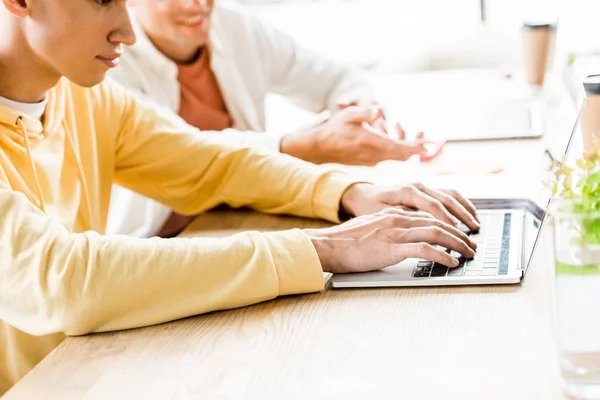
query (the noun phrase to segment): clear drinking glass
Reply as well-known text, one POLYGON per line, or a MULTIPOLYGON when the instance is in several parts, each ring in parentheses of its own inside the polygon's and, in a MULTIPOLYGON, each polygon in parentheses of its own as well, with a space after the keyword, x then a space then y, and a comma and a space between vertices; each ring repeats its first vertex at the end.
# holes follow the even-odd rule
POLYGON ((554 224, 555 276, 555 301, 554 305, 555 335, 559 353, 561 372, 566 393, 574 397, 584 399, 600 399, 600 211, 584 211, 575 209, 572 202, 558 199, 553 202, 551 210, 554 224))

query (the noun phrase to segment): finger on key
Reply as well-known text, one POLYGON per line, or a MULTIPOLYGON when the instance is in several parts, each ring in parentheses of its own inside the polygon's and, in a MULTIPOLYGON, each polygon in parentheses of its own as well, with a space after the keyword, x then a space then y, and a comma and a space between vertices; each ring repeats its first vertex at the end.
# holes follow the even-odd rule
POLYGON ((409 205, 431 214, 435 217, 449 224, 454 225, 455 221, 452 215, 438 199, 428 194, 423 190, 416 186, 412 186, 407 189, 410 190, 410 195, 408 199, 409 205))
POLYGON ((450 268, 456 268, 459 264, 459 260, 450 256, 449 254, 442 250, 438 249, 427 243, 407 243, 403 244, 397 244, 395 248, 396 260, 403 260, 407 258, 413 258, 424 259, 444 265, 450 268))
POLYGON ((462 205, 469 211, 469 213, 475 217, 478 222, 479 220, 477 216, 477 211, 475 205, 468 199, 462 196, 461 194, 454 190, 442 190, 440 191, 444 192, 453 197, 462 205))
POLYGON ((435 220, 424 218, 413 218, 410 222, 410 226, 415 228, 420 227, 427 227, 436 226, 457 237, 461 240, 465 242, 470 247, 475 250, 477 248, 477 244, 471 240, 469 236, 460 230, 456 227, 446 223, 440 220, 435 220))
POLYGON ((436 244, 455 251, 468 258, 474 257, 475 252, 466 242, 451 234, 439 227, 435 226, 407 229, 394 229, 392 235, 394 235, 394 240, 398 242, 414 243, 425 242, 431 244, 436 244))
POLYGON ((444 192, 428 188, 422 185, 418 189, 435 198, 449 211, 472 231, 479 231, 480 225, 476 218, 452 196, 444 192))

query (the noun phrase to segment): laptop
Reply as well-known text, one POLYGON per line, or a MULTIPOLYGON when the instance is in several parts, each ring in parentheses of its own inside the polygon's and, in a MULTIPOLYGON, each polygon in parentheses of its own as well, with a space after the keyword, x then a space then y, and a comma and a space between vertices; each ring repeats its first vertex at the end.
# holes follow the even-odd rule
POLYGON ((507 100, 498 103, 451 107, 444 109, 435 119, 424 123, 423 130, 428 138, 443 138, 448 141, 462 141, 531 138, 538 138, 542 136, 544 131, 543 120, 543 103, 535 100, 507 100))
MULTIPOLYGON (((446 249, 448 253, 461 260, 458 268, 447 268, 441 264, 422 259, 407 259, 400 263, 378 271, 348 274, 334 274, 330 280, 332 288, 431 286, 501 284, 511 284, 523 282, 532 260, 535 248, 538 242, 550 199, 550 190, 543 202, 544 209, 529 199, 474 199, 473 203, 477 206, 481 227, 479 232, 470 234, 471 239, 479 245, 474 259, 467 259, 446 249)), ((569 150, 580 119, 578 115, 565 149, 565 158, 569 150)), ((468 233, 465 225, 458 227, 468 233)))
MULTIPOLYGON (((424 132, 427 139, 432 140, 463 141, 491 140, 525 138, 540 138, 544 132, 544 107, 543 102, 533 99, 501 99, 496 101, 483 101, 479 103, 465 103, 460 101, 442 106, 434 104, 429 109, 427 116, 418 116, 409 122, 413 130, 424 132)), ((402 120, 410 119, 409 115, 402 120)))

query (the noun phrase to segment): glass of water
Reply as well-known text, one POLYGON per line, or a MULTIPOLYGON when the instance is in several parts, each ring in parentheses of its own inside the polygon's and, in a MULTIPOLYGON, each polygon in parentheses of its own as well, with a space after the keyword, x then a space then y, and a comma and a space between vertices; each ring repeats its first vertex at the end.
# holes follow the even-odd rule
POLYGON ((562 376, 566 393, 579 399, 600 399, 600 210, 595 211, 585 207, 577 207, 571 202, 559 199, 554 201, 551 211, 554 223, 555 274, 555 303, 554 308, 556 341, 558 346, 562 376))

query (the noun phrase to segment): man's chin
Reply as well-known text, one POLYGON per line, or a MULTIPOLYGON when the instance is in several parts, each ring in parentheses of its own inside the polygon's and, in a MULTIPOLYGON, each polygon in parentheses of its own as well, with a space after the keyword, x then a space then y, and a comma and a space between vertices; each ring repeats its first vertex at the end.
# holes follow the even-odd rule
POLYGON ((208 40, 208 33, 206 30, 199 28, 191 32, 185 30, 178 33, 178 37, 173 40, 173 43, 179 46, 184 47, 192 46, 201 47, 206 45, 208 40))
POLYGON ((106 78, 106 70, 105 72, 90 74, 83 77, 66 77, 70 80, 78 85, 83 87, 88 88, 95 86, 103 82, 106 78))

